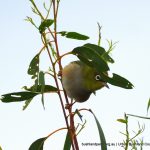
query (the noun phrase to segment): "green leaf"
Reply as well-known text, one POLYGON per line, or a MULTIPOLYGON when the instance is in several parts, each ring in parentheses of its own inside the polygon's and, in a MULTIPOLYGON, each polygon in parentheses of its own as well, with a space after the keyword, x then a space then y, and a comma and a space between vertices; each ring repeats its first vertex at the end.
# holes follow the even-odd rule
POLYGON ((40 71, 39 74, 39 85, 41 85, 41 89, 42 99, 41 99, 43 107, 45 110, 44 101, 44 93, 45 83, 44 72, 40 71))
POLYGON ((77 108, 75 111, 75 115, 76 113, 82 122, 83 121, 82 118, 83 117, 77 108))
POLYGON ((128 122, 124 119, 117 119, 118 122, 125 123, 126 124, 128 122))
POLYGON ((27 100, 26 100, 22 110, 24 110, 28 107, 32 100, 32 98, 27 100))
POLYGON ((89 37, 85 35, 79 34, 81 33, 73 32, 69 32, 64 31, 57 33, 62 35, 60 36, 63 36, 67 38, 79 40, 85 40, 89 39, 89 37))
POLYGON ((64 146, 63 150, 70 150, 71 146, 71 140, 69 132, 67 132, 67 133, 64 146))
POLYGON ((121 76, 114 73, 113 72, 113 77, 112 78, 107 76, 107 75, 101 73, 101 75, 104 80, 110 84, 123 88, 128 89, 132 89, 133 88, 133 84, 123 77, 121 77, 121 76))
POLYGON ((29 150, 43 150, 44 143, 47 138, 48 137, 43 137, 45 138, 41 138, 32 143, 30 147, 29 146, 29 150))
MULTIPOLYGON (((41 92, 42 86, 41 85, 37 85, 36 87, 36 91, 33 89, 35 89, 35 85, 31 86, 30 88, 28 88, 25 86, 23 87, 25 90, 33 92, 33 91, 39 93, 41 92)), ((50 85, 45 85, 44 88, 44 93, 55 92, 59 91, 57 89, 57 88, 50 85)))
POLYGON ((88 65, 94 68, 99 72, 104 72, 109 70, 109 68, 107 64, 100 55, 100 54, 93 49, 90 48, 86 46, 81 46, 83 47, 78 47, 73 49, 72 54, 76 55, 79 59, 88 65))
POLYGON ((0 145, 0 150, 2 150, 1 146, 0 145))
POLYGON ((99 134, 101 146, 101 150, 107 150, 107 146, 106 141, 104 134, 104 133, 100 124, 94 113, 91 111, 90 111, 93 115, 96 122, 99 134))
POLYGON ((41 71, 39 73, 39 85, 45 85, 45 82, 44 73, 45 72, 41 71))
POLYGON ((18 102, 28 100, 34 97, 40 93, 30 92, 25 92, 27 91, 23 92, 18 92, 6 94, 2 95, 1 100, 3 102, 7 102, 5 103, 12 102, 18 102))
POLYGON ((106 50, 104 48, 94 44, 92 44, 88 43, 83 46, 87 47, 91 49, 100 55, 105 61, 110 63, 114 63, 114 60, 110 57, 108 52, 106 52, 106 50))
POLYGON ((32 60, 29 66, 28 70, 28 74, 32 76, 32 79, 36 78, 38 76, 39 68, 39 54, 37 54, 32 60))
POLYGON ((150 97, 148 102, 147 109, 147 115, 150 107, 150 97))
POLYGON ((47 28, 51 26, 54 22, 54 20, 50 19, 46 19, 48 20, 44 20, 43 23, 42 21, 39 27, 39 32, 42 34, 46 29, 47 28))
MULTIPOLYGON (((44 93, 57 92, 58 91, 57 88, 50 85, 44 85, 44 89, 41 88, 43 88, 42 85, 34 85, 28 88, 27 86, 22 87, 27 91, 34 92, 41 94, 41 90, 42 91, 44 95, 44 93)), ((32 100, 32 98, 27 100, 26 99, 24 106, 23 105, 23 110, 24 110, 28 107, 32 100)))
POLYGON ((109 56, 109 52, 107 52, 102 55, 102 56, 105 61, 110 63, 114 63, 115 61, 109 56))
POLYGON ((72 54, 76 55, 78 58, 89 66, 95 68, 100 74, 104 81, 105 81, 113 85, 127 89, 131 89, 133 88, 133 84, 123 77, 114 73, 112 77, 107 76, 107 73, 103 73, 109 71, 109 68, 107 62, 109 62, 113 63, 114 61, 109 55, 108 56, 109 52, 106 52, 105 49, 99 46, 93 44, 89 44, 89 43, 79 47, 75 48, 72 50, 72 54))

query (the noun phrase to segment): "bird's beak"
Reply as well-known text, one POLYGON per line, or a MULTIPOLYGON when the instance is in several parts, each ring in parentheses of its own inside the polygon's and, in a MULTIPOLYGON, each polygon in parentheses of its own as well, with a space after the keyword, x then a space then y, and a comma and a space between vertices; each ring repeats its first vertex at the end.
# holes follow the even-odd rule
POLYGON ((93 93, 96 97, 96 92, 94 91, 93 92, 93 93))
POLYGON ((105 82, 103 82, 103 85, 109 89, 109 87, 107 83, 105 82))

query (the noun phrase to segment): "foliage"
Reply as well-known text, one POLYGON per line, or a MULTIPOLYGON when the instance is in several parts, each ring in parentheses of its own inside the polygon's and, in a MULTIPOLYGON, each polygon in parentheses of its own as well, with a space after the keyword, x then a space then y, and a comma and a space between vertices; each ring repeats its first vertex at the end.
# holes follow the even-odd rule
POLYGON ((118 122, 125 124, 125 133, 123 132, 119 132, 126 137, 124 141, 123 142, 123 148, 126 150, 130 149, 129 148, 130 145, 132 150, 133 149, 137 150, 140 145, 140 149, 144 148, 143 147, 143 138, 141 137, 139 138, 144 131, 145 129, 145 125, 141 126, 139 122, 138 123, 138 131, 132 131, 134 135, 131 136, 131 131, 129 131, 129 116, 131 115, 125 114, 124 113, 124 118, 122 119, 117 119, 118 122))
MULTIPOLYGON (((78 134, 82 131, 85 126, 86 121, 82 125, 77 127, 74 121, 74 116, 78 115, 82 122, 82 116, 80 113, 84 110, 90 112, 94 117, 97 127, 102 150, 107 150, 106 139, 101 125, 93 111, 85 108, 74 111, 72 111, 73 104, 72 100, 69 100, 66 94, 65 90, 62 90, 61 74, 57 74, 57 68, 59 68, 60 73, 62 69, 61 60, 64 56, 69 55, 75 55, 79 60, 84 62, 89 66, 94 68, 101 76, 104 81, 112 85, 127 89, 133 89, 133 84, 125 78, 115 73, 110 72, 111 70, 109 64, 114 64, 115 62, 110 54, 114 48, 116 43, 111 42, 113 41, 108 41, 109 49, 107 50, 101 46, 101 27, 98 23, 99 30, 98 37, 98 44, 89 43, 76 47, 72 48, 72 50, 60 56, 60 51, 58 47, 58 36, 74 40, 82 40, 84 41, 89 39, 89 36, 73 31, 57 31, 58 22, 57 19, 58 11, 60 3, 60 0, 51 0, 48 9, 45 4, 45 2, 43 6, 46 12, 45 17, 36 5, 34 0, 30 0, 32 7, 33 13, 39 17, 41 22, 38 26, 31 17, 27 17, 26 21, 30 22, 37 30, 41 37, 41 40, 43 44, 42 47, 36 55, 34 56, 29 65, 27 73, 35 83, 30 87, 24 86, 23 91, 19 92, 15 92, 1 95, 1 101, 6 103, 13 102, 18 102, 25 101, 25 105, 23 107, 23 111, 27 108, 34 97, 41 94, 41 101, 44 108, 44 93, 54 93, 58 95, 60 100, 66 124, 66 127, 61 128, 54 131, 47 136, 42 138, 38 139, 30 145, 29 150, 43 150, 45 140, 55 133, 62 130, 67 129, 67 133, 66 138, 64 145, 64 150, 70 149, 77 150, 79 149, 78 141, 77 138, 78 134), (51 63, 49 69, 45 71, 40 68, 40 56, 43 51, 47 51, 47 54, 51 63), (45 74, 47 74, 55 81, 55 85, 45 85, 45 74), (68 107, 67 108, 64 104, 65 102, 68 107), (112 74, 112 78, 108 75, 112 74), (62 95, 66 95, 64 99, 62 95), (108 72, 108 74, 105 73, 108 72)), ((122 134, 126 136, 125 146, 127 150, 130 140, 133 144, 136 137, 143 132, 144 128, 139 127, 139 131, 135 135, 134 137, 130 138, 128 127, 128 115, 125 114, 125 118, 117 120, 126 125, 126 133, 122 134)), ((147 108, 147 113, 150 106, 150 99, 147 108)))

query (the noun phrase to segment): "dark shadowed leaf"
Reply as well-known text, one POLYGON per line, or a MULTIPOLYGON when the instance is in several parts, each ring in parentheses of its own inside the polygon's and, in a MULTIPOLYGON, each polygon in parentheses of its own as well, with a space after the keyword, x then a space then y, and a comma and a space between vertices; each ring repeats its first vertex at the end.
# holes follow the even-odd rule
POLYGON ((28 70, 28 74, 32 76, 32 79, 36 78, 38 76, 39 68, 39 54, 37 54, 32 60, 29 66, 28 70))
POLYGON ((117 121, 122 123, 126 123, 128 122, 124 119, 117 119, 117 121))
POLYGON ((73 49, 72 54, 76 55, 79 59, 88 65, 94 68, 99 72, 104 72, 109 70, 109 68, 107 64, 100 55, 99 53, 98 53, 94 50, 88 47, 82 46, 83 47, 78 47, 73 49))
POLYGON ((44 143, 47 138, 48 137, 43 137, 45 138, 41 138, 32 143, 30 147, 29 146, 29 150, 43 150, 44 143))
POLYGON ((115 61, 109 56, 109 52, 107 52, 102 55, 102 56, 105 61, 110 63, 114 63, 115 61))
POLYGON ((24 91, 26 92, 18 92, 6 94, 2 95, 1 100, 3 102, 7 102, 5 103, 12 102, 18 102, 27 100, 31 99, 40 93, 30 92, 24 91))
POLYGON ((43 85, 44 87, 45 83, 44 72, 42 71, 40 71, 39 74, 39 85, 43 85))
POLYGON ((79 40, 85 40, 89 39, 89 37, 85 35, 79 34, 81 33, 73 32, 69 32, 64 31, 57 33, 60 34, 62 36, 66 37, 67 38, 79 40))
POLYGON ((100 73, 103 79, 110 84, 123 88, 128 89, 132 89, 133 88, 133 84, 129 81, 123 77, 121 77, 121 76, 114 73, 113 72, 113 77, 112 78, 105 75, 101 73, 100 73))
POLYGON ((75 114, 77 114, 81 121, 84 121, 82 119, 83 117, 78 109, 76 109, 75 114))
MULTIPOLYGON (((23 88, 27 91, 34 92, 40 94, 41 94, 42 86, 43 85, 34 85, 30 87, 29 88, 25 86, 23 88)), ((44 86, 43 95, 44 93, 57 92, 58 91, 57 88, 54 87, 50 85, 46 85, 44 86)), ((24 106, 23 105, 23 110, 24 110, 28 107, 32 100, 32 98, 27 100, 26 99, 24 106)))
POLYGON ((43 107, 45 110, 44 101, 44 95, 45 81, 44 72, 40 71, 39 74, 39 85, 41 85, 41 90, 42 98, 41 99, 43 107))
MULTIPOLYGON (((43 85, 34 85, 30 87, 29 88, 25 86, 23 87, 26 91, 35 92, 41 94, 42 86, 43 85)), ((43 91, 43 93, 57 92, 58 91, 57 88, 50 85, 45 85, 43 91)), ((23 110, 25 110, 29 105, 32 100, 33 99, 28 99, 27 101, 26 99, 24 106, 23 105, 23 110)))
POLYGON ((63 150, 70 150, 71 146, 71 140, 69 132, 68 131, 66 137, 63 150))
POLYGON ((1 146, 0 145, 0 150, 2 150, 1 146))
POLYGON ((148 102, 147 109, 147 115, 150 107, 150 97, 148 102))
POLYGON ((99 54, 106 62, 114 63, 114 60, 110 57, 108 52, 106 52, 104 48, 97 45, 88 43, 89 44, 85 44, 84 46, 89 48, 93 50, 94 52, 99 54))
POLYGON ((101 126, 98 120, 93 112, 91 110, 91 112, 93 115, 96 122, 99 134, 101 146, 101 150, 107 150, 107 146, 105 137, 101 126))
POLYGON ((54 22, 54 20, 48 19, 46 20, 44 20, 39 27, 39 32, 42 33, 46 30, 46 28, 50 27, 54 22))
POLYGON ((26 100, 23 106, 23 109, 21 110, 24 110, 28 107, 32 100, 32 98, 27 100, 26 100))
MULTIPOLYGON (((50 85, 45 85, 44 88, 44 93, 55 92, 59 91, 57 89, 57 88, 50 85)), ((31 86, 30 88, 27 88, 25 85, 24 89, 28 91, 32 91, 31 92, 33 91, 39 93, 41 92, 42 86, 41 85, 37 85, 36 87, 36 91, 33 89, 35 89, 35 85, 31 86)))

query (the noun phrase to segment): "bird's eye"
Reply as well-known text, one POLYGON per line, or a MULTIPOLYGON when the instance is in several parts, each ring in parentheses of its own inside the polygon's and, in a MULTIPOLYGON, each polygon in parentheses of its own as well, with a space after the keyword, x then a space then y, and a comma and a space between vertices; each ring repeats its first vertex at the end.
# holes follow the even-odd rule
POLYGON ((103 80, 102 79, 100 75, 96 75, 95 78, 96 82, 97 81, 103 80))

